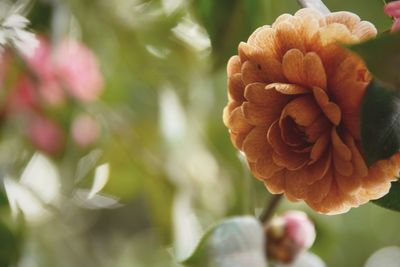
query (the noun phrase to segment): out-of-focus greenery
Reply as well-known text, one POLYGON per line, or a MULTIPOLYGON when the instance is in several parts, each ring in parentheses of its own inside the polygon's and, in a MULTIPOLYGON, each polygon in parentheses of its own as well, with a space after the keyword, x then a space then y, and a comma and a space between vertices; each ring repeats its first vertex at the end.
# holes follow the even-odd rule
MULTIPOLYGON (((52 216, 38 223, 27 223, 23 236, 22 254, 18 267, 86 267, 179 266, 174 257, 183 258, 189 255, 204 229, 219 220, 228 216, 249 214, 254 215, 270 196, 261 183, 254 179, 230 142, 227 129, 222 124, 222 110, 227 101, 225 65, 230 56, 236 53, 238 43, 246 39, 258 26, 272 23, 281 13, 293 13, 299 8, 295 0, 147 0, 67 0, 41 1, 37 0, 30 14, 33 29, 49 35, 56 43, 66 34, 80 39, 93 50, 98 57, 106 82, 105 89, 100 102, 83 107, 99 117, 105 130, 98 148, 102 153, 97 163, 110 163, 110 179, 102 192, 118 198, 121 206, 107 209, 89 209, 77 204, 74 194, 77 187, 90 187, 94 171, 90 170, 82 181, 74 183, 73 177, 79 160, 89 152, 68 148, 62 158, 52 159, 59 169, 62 180, 61 198, 57 204, 47 206, 52 216)), ((279 210, 304 209, 317 225, 317 240, 312 250, 330 266, 354 267, 363 265, 370 254, 381 247, 400 244, 400 235, 395 235, 400 219, 400 215, 372 204, 368 204, 342 215, 330 217, 317 214, 301 203, 294 204, 285 201, 279 210)), ((390 28, 391 20, 384 15, 382 0, 325 0, 326 5, 333 11, 346 10, 359 14, 361 18, 373 22, 381 33, 390 28)), ((4 227, 0 219, 0 267, 5 266, 1 261, 7 236, 17 234, 4 227)), ((21 160, 14 173, 19 174, 31 155, 21 154, 21 160)), ((74 112, 72 108, 61 111, 59 117, 66 116, 63 112, 74 112)), ((9 150, 1 149, 2 159, 9 150)), ((4 220, 9 222, 11 217, 7 213, 4 220)), ((11 246, 16 240, 7 242, 11 246)))

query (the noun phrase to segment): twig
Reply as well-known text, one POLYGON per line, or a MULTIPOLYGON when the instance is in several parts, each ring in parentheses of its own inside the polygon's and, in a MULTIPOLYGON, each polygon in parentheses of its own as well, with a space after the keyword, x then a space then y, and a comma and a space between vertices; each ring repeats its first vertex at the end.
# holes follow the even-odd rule
POLYGON ((273 215, 281 200, 283 195, 281 194, 277 195, 274 195, 271 200, 269 200, 267 204, 259 218, 259 219, 263 224, 267 222, 273 215))
POLYGON ((304 8, 314 8, 321 12, 321 13, 325 14, 329 14, 330 12, 330 11, 322 1, 323 0, 297 0, 298 3, 304 8))

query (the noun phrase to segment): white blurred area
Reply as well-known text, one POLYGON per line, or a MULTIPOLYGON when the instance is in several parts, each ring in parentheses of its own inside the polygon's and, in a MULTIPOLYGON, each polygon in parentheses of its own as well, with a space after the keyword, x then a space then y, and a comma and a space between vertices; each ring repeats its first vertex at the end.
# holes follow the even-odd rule
MULTIPOLYGON (((22 213, 25 218, 29 223, 36 224, 42 223, 51 217, 52 213, 58 208, 66 203, 59 203, 67 200, 61 193, 61 180, 58 168, 48 157, 41 153, 35 153, 26 166, 19 179, 7 175, 4 179, 5 190, 9 201, 12 214, 14 218, 22 213)), ((100 193, 108 182, 110 173, 109 164, 105 163, 95 167, 93 181, 90 188, 76 188, 71 202, 82 208, 90 209, 115 208, 120 206, 117 198, 100 193)), ((77 173, 85 172, 78 168, 87 168, 88 166, 78 165, 77 173)))
POLYGON ((25 218, 32 223, 38 223, 48 218, 50 214, 47 205, 52 204, 56 204, 59 198, 60 182, 60 177, 57 168, 51 161, 51 160, 41 153, 35 153, 25 168, 19 180, 12 177, 6 177, 4 180, 4 184, 12 213, 14 217, 18 216, 21 211, 25 218))
MULTIPOLYGON (((213 154, 209 151, 204 142, 201 130, 208 116, 208 110, 205 106, 199 107, 195 98, 185 108, 173 87, 167 84, 162 89, 159 96, 160 116, 160 128, 167 145, 168 157, 165 163, 166 172, 171 180, 177 187, 173 205, 173 214, 175 249, 176 256, 181 259, 187 257, 195 248, 205 228, 209 223, 225 213, 228 206, 228 197, 231 189, 228 181, 221 171, 213 154)), ((204 94, 195 96, 206 98, 210 91, 198 86, 193 88, 192 94, 204 94)))
POLYGON ((400 247, 396 246, 389 246, 391 247, 386 247, 379 250, 373 253, 368 259, 364 266, 365 267, 399 267, 400 265, 400 247))

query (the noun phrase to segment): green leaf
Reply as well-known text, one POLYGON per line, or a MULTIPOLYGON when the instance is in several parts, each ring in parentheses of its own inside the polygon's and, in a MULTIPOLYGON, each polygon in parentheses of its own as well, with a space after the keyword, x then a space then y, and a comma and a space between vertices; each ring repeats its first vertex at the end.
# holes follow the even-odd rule
POLYGON ((363 99, 361 113, 361 141, 365 157, 368 165, 369 165, 378 160, 388 158, 400 149, 400 94, 397 92, 385 89, 379 82, 374 81, 369 84, 363 99))
POLYGON ((393 34, 383 34, 377 38, 369 41, 352 46, 349 48, 359 54, 365 61, 369 69, 377 80, 378 80, 386 86, 392 89, 400 89, 400 32, 393 34))
POLYGON ((391 188, 388 194, 387 194, 383 197, 377 200, 376 200, 372 202, 382 207, 396 211, 400 211, 400 182, 398 181, 397 181, 392 183, 391 188))
POLYGON ((186 266, 207 267, 266 267, 267 265, 264 254, 264 233, 261 224, 254 217, 246 216, 244 217, 236 217, 226 220, 210 229, 203 237, 192 255, 182 263, 186 266))

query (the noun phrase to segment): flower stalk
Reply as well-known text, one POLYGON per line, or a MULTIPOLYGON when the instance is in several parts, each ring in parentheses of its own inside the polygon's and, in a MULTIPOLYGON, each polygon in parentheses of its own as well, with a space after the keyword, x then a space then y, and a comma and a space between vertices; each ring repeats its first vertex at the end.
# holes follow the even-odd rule
POLYGON ((282 199, 283 194, 279 194, 277 195, 273 195, 273 197, 268 202, 262 213, 259 218, 262 224, 266 224, 270 220, 282 199))

